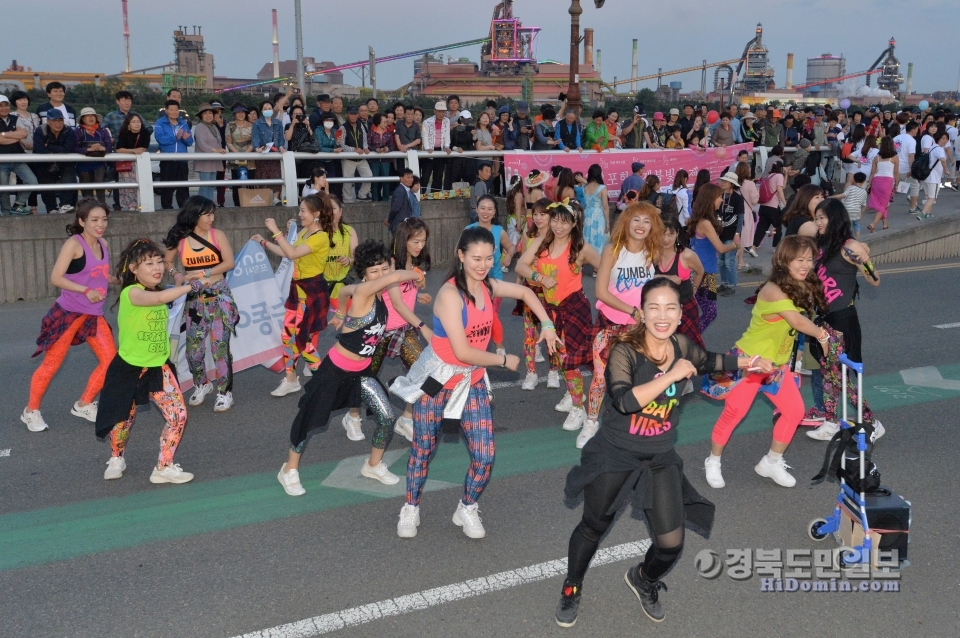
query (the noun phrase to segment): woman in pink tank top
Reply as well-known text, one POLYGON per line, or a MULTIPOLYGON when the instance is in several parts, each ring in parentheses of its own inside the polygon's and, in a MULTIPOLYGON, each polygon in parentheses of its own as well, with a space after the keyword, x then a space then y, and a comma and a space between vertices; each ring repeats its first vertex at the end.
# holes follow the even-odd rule
POLYGON ((98 365, 88 379, 85 391, 71 410, 71 414, 92 422, 96 422, 97 404, 94 399, 102 388, 107 369, 116 352, 111 329, 103 317, 102 308, 111 279, 108 247, 102 238, 107 226, 108 210, 94 198, 83 198, 77 203, 75 222, 66 227, 70 238, 63 244, 51 274, 51 282, 62 291, 54 305, 43 319, 34 357, 45 351, 44 360, 31 378, 29 401, 21 416, 30 431, 38 432, 48 428, 39 411, 44 394, 71 347, 86 342, 98 359, 98 365))
POLYGON ((520 299, 537 315, 543 328, 541 336, 551 354, 559 341, 546 311, 529 288, 489 278, 494 258, 494 238, 488 229, 476 227, 464 230, 458 243, 454 269, 438 293, 434 305, 434 337, 424 354, 425 360, 438 359, 445 364, 461 367, 474 367, 468 380, 464 374, 456 374, 442 385, 431 377, 422 385, 424 393, 414 405, 414 437, 407 470, 407 495, 398 524, 398 537, 407 538, 416 536, 419 523, 419 502, 426 479, 430 460, 434 455, 445 413, 452 419, 448 403, 461 400, 460 428, 466 440, 471 461, 461 498, 452 519, 469 538, 482 538, 486 534, 479 517, 477 502, 490 479, 495 451, 490 395, 485 378, 485 368, 497 366, 516 371, 520 360, 514 354, 497 354, 486 351, 492 332, 494 297, 520 299))

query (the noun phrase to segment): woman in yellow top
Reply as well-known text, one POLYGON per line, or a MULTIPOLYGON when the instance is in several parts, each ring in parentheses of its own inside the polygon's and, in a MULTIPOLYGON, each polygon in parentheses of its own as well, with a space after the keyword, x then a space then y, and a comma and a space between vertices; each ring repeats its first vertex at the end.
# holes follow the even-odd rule
POLYGON ((829 338, 826 331, 809 319, 827 308, 822 284, 813 266, 818 247, 811 238, 795 235, 783 238, 773 256, 773 269, 767 281, 761 288, 753 310, 749 327, 731 352, 740 356, 771 360, 775 368, 772 373, 759 373, 752 367, 744 371, 705 377, 704 392, 713 397, 725 399, 725 407, 712 432, 712 453, 705 461, 707 483, 715 489, 725 486, 721 472, 720 456, 734 429, 748 413, 758 392, 762 391, 769 397, 780 414, 774 426, 770 450, 754 468, 758 475, 772 479, 782 487, 793 487, 797 481, 788 472, 782 455, 789 445, 804 413, 804 406, 795 374, 787 368, 797 333, 804 333, 825 345, 829 338))
POLYGON ((349 274, 354 257, 354 252, 359 243, 357 234, 354 228, 344 223, 342 204, 336 196, 331 193, 328 197, 332 206, 333 221, 332 225, 333 231, 328 234, 330 246, 324 271, 324 277, 330 287, 330 304, 334 310, 338 310, 338 294, 349 274))
POLYGON ((302 198, 299 210, 299 219, 303 229, 292 246, 271 217, 264 221, 276 243, 270 243, 259 234, 253 236, 264 248, 277 255, 294 261, 294 272, 285 306, 283 341, 283 355, 286 377, 271 394, 278 397, 299 391, 301 387, 296 371, 297 357, 301 355, 311 370, 315 371, 321 361, 317 353, 318 334, 326 328, 330 293, 324 274, 330 249, 330 238, 333 233, 333 209, 329 196, 322 192, 302 198))

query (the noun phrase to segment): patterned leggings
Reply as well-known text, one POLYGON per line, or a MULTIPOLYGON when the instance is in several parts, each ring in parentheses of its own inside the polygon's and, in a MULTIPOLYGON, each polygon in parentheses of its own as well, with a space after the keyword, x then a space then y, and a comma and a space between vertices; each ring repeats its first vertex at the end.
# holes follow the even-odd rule
POLYGON ((696 299, 700 309, 700 314, 699 321, 701 334, 705 331, 710 324, 716 319, 718 314, 716 301, 717 279, 717 274, 709 273, 704 275, 702 282, 695 294, 696 299))
POLYGON ((626 325, 614 324, 598 331, 594 344, 593 358, 594 364, 594 372, 589 391, 587 418, 596 421, 598 418, 604 395, 606 391, 605 373, 610 345, 615 338, 628 330, 632 326, 626 325))
MULTIPOLYGON (((408 370, 419 357, 423 351, 423 347, 419 338, 419 334, 413 327, 407 327, 403 334, 400 349, 399 357, 405 369, 408 370)), ((378 376, 384 359, 388 356, 388 352, 392 339, 385 335, 378 345, 371 359, 371 365, 369 369, 371 376, 378 376)))
POLYGON ((211 350, 217 373, 217 393, 222 394, 232 391, 233 372, 232 367, 232 356, 230 352, 230 329, 224 325, 223 316, 218 307, 220 302, 214 294, 189 298, 186 313, 186 359, 196 387, 208 383, 205 367, 205 342, 209 334, 211 350))
MULTIPOLYGON (((535 315, 524 305, 523 315, 524 335, 523 350, 527 373, 536 373, 536 361, 535 361, 537 342, 539 336, 537 331, 538 323, 535 315)), ((554 366, 551 358, 550 367, 551 370, 555 371, 558 369, 554 366)))
POLYGON ((361 380, 360 388, 361 402, 368 407, 373 414, 377 423, 377 427, 373 435, 372 444, 373 448, 384 450, 389 446, 393 436, 396 417, 389 399, 383 386, 376 377, 364 376, 361 380))
MULTIPOLYGON (((465 479, 462 502, 469 506, 478 500, 490 479, 495 455, 494 433, 489 396, 484 380, 480 380, 471 386, 461 419, 461 429, 466 439, 471 462, 465 479)), ((407 470, 407 503, 418 506, 423 488, 427 478, 428 466, 437 449, 437 438, 443 422, 443 411, 453 390, 443 389, 434 397, 425 394, 414 406, 414 437, 407 470)))
POLYGON ((296 337, 306 309, 306 300, 299 300, 296 312, 286 309, 284 317, 284 330, 282 339, 284 367, 287 373, 294 373, 298 356, 302 356, 311 369, 316 371, 320 361, 317 351, 317 345, 319 334, 310 335, 310 339, 302 352, 299 351, 296 342, 296 337))
MULTIPOLYGON (((60 338, 46 350, 43 361, 31 378, 28 406, 29 411, 38 410, 46 391, 68 353, 73 339, 83 320, 81 319, 74 322, 60 338)), ((85 340, 98 359, 98 364, 88 379, 85 389, 79 400, 85 403, 91 403, 102 389, 107 369, 116 352, 111 329, 103 317, 97 317, 97 336, 85 340)))
POLYGON ((562 370, 562 355, 559 347, 556 352, 549 357, 550 365, 551 370, 557 370, 562 372, 566 387, 572 398, 572 404, 574 408, 582 408, 584 395, 584 381, 583 376, 579 368, 571 370, 562 370))
MULTIPOLYGON (((177 448, 182 437, 187 417, 184 401, 175 376, 169 365, 165 364, 163 368, 163 391, 150 393, 150 397, 161 413, 165 422, 160 438, 160 450, 157 467, 161 468, 172 465, 177 448)), ((136 413, 137 406, 133 404, 128 420, 115 424, 109 435, 113 458, 123 454, 136 413)))

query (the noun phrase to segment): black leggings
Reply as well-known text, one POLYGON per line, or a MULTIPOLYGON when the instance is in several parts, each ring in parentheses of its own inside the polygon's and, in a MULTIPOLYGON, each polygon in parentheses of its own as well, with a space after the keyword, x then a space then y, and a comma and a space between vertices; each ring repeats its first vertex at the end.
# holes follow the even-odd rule
MULTIPOLYGON (((678 467, 672 466, 652 474, 653 508, 644 511, 653 533, 652 544, 640 566, 642 576, 649 581, 656 581, 668 571, 676 561, 683 547, 684 535, 684 518, 681 471, 678 467)), ((632 472, 616 472, 601 475, 584 489, 583 518, 571 535, 568 553, 568 580, 582 584, 587 569, 599 545, 600 540, 615 518, 615 514, 606 514, 632 472)))
POLYGON ((767 231, 771 226, 775 228, 775 234, 773 238, 773 247, 778 246, 782 233, 781 219, 782 213, 781 208, 761 205, 758 211, 758 220, 753 241, 753 247, 759 247, 767 231))

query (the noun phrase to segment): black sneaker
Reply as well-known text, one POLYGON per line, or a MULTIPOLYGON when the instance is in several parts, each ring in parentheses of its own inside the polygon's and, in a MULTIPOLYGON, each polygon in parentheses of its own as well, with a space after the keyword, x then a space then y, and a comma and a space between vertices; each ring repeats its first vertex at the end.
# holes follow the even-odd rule
POLYGON ((581 585, 569 580, 565 580, 563 585, 561 598, 558 604, 555 615, 555 620, 560 627, 569 628, 574 626, 577 620, 578 614, 578 609, 581 597, 581 585))
POLYGON ((631 567, 625 574, 624 579, 629 588, 634 592, 641 604, 643 611, 649 618, 655 622, 662 622, 665 617, 662 607, 658 599, 658 593, 660 589, 667 590, 666 585, 661 581, 650 583, 645 580, 640 576, 638 567, 631 567))
POLYGON ((717 293, 722 296, 731 296, 736 294, 735 288, 726 285, 722 285, 718 287, 717 293))

